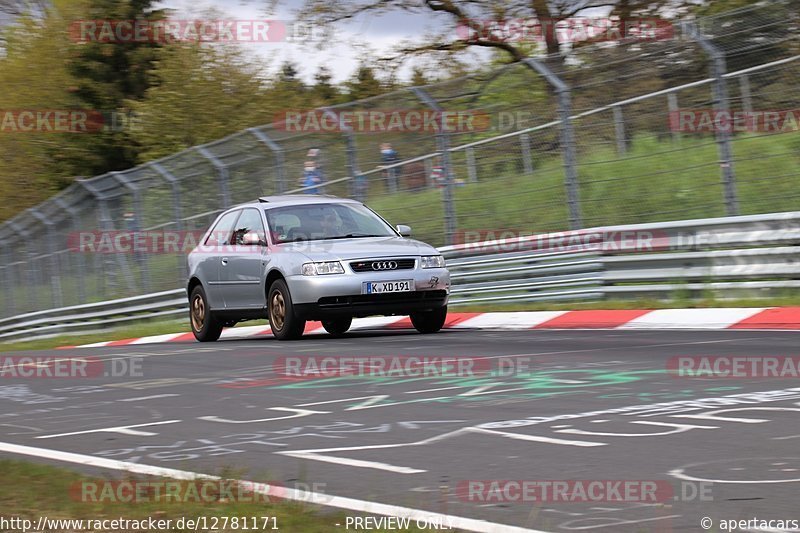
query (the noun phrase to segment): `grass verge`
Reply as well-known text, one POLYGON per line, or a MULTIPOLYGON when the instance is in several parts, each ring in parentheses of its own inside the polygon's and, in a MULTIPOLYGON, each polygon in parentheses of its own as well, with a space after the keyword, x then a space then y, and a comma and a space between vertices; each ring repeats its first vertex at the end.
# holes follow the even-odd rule
MULTIPOLYGON (((139 476, 93 478, 69 469, 24 461, 3 459, 0 463, 0 470, 4 475, 4 483, 0 484, 0 517, 27 519, 36 524, 41 516, 49 519, 96 520, 112 520, 116 519, 145 520, 151 517, 157 520, 173 520, 169 532, 195 531, 185 526, 187 520, 206 520, 206 524, 214 524, 214 517, 219 527, 215 531, 243 531, 242 525, 247 518, 250 531, 272 531, 273 524, 282 532, 329 532, 344 528, 346 517, 358 515, 354 512, 334 511, 300 502, 253 497, 252 493, 245 493, 234 501, 227 501, 212 490, 194 496, 185 488, 180 491, 178 499, 157 498, 153 491, 141 493, 140 501, 119 502, 113 495, 121 495, 123 500, 130 500, 132 494, 109 482, 118 481, 175 481, 139 476), (232 517, 239 518, 239 528, 234 527, 232 517), (180 518, 185 519, 183 528, 177 524, 180 518), (87 486, 91 488, 89 497, 84 496, 87 486), (226 516, 228 527, 223 527, 226 516), (252 527, 254 518, 257 527, 252 527)), ((74 527, 56 528, 60 531, 80 530, 74 527)), ((415 528, 390 530, 393 531, 422 531, 415 528)), ((114 531, 114 529, 95 529, 99 531, 114 531)))

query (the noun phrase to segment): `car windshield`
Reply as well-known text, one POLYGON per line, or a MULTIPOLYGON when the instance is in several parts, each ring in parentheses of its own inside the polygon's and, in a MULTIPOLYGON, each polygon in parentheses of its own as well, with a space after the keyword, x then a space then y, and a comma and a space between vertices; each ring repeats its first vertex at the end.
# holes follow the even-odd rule
POLYGON ((273 208, 266 211, 273 242, 277 244, 298 241, 375 237, 393 237, 397 235, 389 225, 369 209, 360 204, 325 203, 327 204, 308 204, 273 208))

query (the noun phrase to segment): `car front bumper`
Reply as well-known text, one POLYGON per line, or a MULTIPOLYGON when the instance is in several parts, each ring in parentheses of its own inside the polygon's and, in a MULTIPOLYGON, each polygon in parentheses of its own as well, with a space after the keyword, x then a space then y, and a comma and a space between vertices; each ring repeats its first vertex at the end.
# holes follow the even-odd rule
POLYGON ((422 269, 421 268, 387 272, 353 273, 311 276, 290 276, 287 280, 295 309, 300 316, 307 319, 317 319, 340 316, 402 315, 439 308, 447 304, 450 288, 450 274, 446 268, 422 269), (362 294, 363 283, 368 282, 399 281, 397 280, 412 280, 414 290, 409 292, 370 294, 362 294))

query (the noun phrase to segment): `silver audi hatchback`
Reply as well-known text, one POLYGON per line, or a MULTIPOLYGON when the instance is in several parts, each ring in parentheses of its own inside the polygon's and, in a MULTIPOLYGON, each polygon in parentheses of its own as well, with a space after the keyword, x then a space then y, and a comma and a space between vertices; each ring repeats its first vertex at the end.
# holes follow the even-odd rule
POLYGON ((450 276, 440 253, 430 245, 408 238, 411 228, 401 225, 395 228, 361 202, 329 196, 267 196, 256 202, 233 207, 220 215, 188 256, 189 278, 187 287, 192 331, 199 341, 218 340, 223 327, 230 327, 241 321, 267 317, 275 338, 282 340, 301 338, 307 320, 318 320, 331 335, 343 335, 349 328, 353 318, 375 315, 409 315, 413 326, 421 333, 438 332, 445 323, 450 286, 450 276))

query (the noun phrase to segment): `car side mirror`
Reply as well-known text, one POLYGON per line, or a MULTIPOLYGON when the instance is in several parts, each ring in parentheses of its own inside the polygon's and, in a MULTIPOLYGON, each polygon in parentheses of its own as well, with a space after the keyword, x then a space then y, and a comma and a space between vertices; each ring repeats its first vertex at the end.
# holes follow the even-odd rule
POLYGON ((407 225, 397 225, 396 228, 398 232, 402 236, 407 237, 411 236, 412 232, 411 227, 407 225))
POLYGON ((256 231, 251 231, 246 233, 242 238, 242 244, 252 246, 258 245, 262 246, 267 244, 264 241, 256 231))

